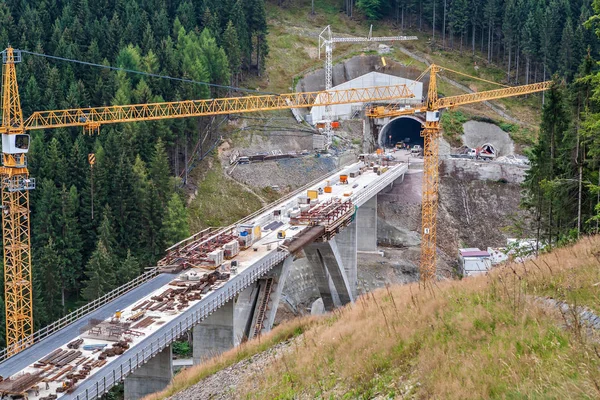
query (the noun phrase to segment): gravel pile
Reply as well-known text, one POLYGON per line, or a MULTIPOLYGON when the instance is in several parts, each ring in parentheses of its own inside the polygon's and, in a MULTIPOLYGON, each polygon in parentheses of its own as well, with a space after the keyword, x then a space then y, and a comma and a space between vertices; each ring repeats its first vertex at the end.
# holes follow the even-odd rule
POLYGON ((261 353, 259 353, 249 358, 222 370, 200 381, 193 386, 169 398, 173 400, 201 400, 208 399, 213 400, 237 398, 236 389, 240 384, 244 384, 249 378, 265 369, 271 362, 289 349, 293 340, 298 340, 296 338, 278 344, 261 353))

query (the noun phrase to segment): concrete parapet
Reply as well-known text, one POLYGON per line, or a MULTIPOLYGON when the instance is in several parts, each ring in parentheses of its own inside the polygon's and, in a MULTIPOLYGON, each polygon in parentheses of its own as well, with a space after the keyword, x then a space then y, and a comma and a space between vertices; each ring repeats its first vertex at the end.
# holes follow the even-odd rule
POLYGON ((138 400, 150 394, 163 390, 170 382, 173 376, 172 361, 172 347, 168 346, 142 366, 138 368, 131 374, 125 378, 124 385, 124 400, 138 400))

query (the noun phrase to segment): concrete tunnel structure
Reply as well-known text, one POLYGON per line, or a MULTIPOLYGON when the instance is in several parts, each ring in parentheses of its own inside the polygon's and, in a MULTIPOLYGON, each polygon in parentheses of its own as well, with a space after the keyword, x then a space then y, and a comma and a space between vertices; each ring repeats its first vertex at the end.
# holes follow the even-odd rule
POLYGON ((380 129, 377 142, 380 147, 394 147, 397 143, 402 141, 412 147, 414 145, 424 145, 424 140, 421 134, 423 121, 417 117, 412 115, 408 116, 401 116, 391 120, 380 129))

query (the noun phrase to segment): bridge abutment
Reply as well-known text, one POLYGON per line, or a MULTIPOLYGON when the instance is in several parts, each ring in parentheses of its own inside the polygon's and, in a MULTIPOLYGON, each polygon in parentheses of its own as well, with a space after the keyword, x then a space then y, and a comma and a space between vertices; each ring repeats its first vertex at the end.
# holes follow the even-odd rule
POLYGON ((131 374, 124 379, 124 400, 138 400, 150 394, 163 390, 170 382, 173 376, 172 361, 172 347, 169 345, 151 359, 145 364, 138 368, 131 374))

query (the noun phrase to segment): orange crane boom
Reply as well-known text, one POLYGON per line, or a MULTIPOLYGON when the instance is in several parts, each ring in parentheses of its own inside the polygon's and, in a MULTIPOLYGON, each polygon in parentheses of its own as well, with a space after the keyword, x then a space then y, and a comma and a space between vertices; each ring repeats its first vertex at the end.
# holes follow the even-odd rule
POLYGON ((0 130, 2 137, 2 166, 0 166, 4 260, 6 330, 6 341, 9 354, 15 354, 33 343, 32 279, 29 212, 29 190, 35 189, 35 180, 29 177, 26 154, 29 147, 29 130, 81 126, 90 132, 96 131, 105 124, 205 116, 212 115, 276 110, 338 104, 363 103, 385 100, 393 100, 415 97, 406 85, 396 85, 356 89, 284 94, 258 95, 241 97, 116 106, 35 112, 27 120, 23 119, 17 82, 15 64, 21 62, 21 52, 10 47, 3 52, 4 67, 3 72, 2 123, 0 130))
MULTIPOLYGON (((412 109, 401 109, 383 106, 375 107, 367 111, 367 116, 374 118, 395 117, 420 113, 425 113, 424 129, 420 132, 424 139, 424 158, 422 192, 422 234, 420 268, 420 278, 423 283, 430 282, 436 275, 436 248, 437 216, 439 196, 439 158, 440 110, 452 107, 539 92, 549 89, 552 83, 551 81, 466 94, 439 98, 437 91, 437 75, 443 68, 433 64, 429 67, 430 79, 427 101, 419 107, 412 109)), ((449 70, 460 74, 464 74, 449 70)))

